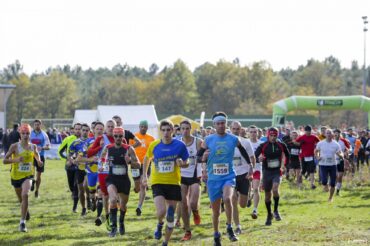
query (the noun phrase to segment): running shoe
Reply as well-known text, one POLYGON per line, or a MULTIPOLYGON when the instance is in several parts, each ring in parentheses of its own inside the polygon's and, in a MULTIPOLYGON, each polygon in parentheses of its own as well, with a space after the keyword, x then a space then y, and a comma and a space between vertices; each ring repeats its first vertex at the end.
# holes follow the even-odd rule
POLYGON ((23 222, 21 223, 20 223, 19 227, 19 231, 22 232, 27 232, 26 224, 23 222))
POLYGON ((240 235, 242 232, 241 227, 237 227, 235 230, 235 234, 238 235, 240 235))
POLYGON ((274 211, 273 215, 276 221, 281 221, 282 219, 278 211, 274 211))
POLYGON ((154 233, 154 238, 158 240, 160 240, 162 236, 162 234, 163 222, 162 224, 158 223, 157 226, 157 227, 154 233))
POLYGON ((200 225, 201 223, 201 218, 198 211, 193 211, 193 220, 195 225, 200 225))
POLYGON ((214 235, 214 244, 212 245, 217 246, 221 246, 221 236, 219 233, 218 235, 214 235))
POLYGON ((186 231, 184 237, 180 240, 182 241, 186 241, 190 240, 192 236, 191 231, 186 231))
POLYGON ((255 210, 254 209, 251 215, 252 219, 257 219, 258 217, 257 211, 255 210))
POLYGON ((39 191, 37 189, 35 192, 35 198, 39 198, 39 191))
POLYGON ((97 217, 95 221, 95 225, 98 226, 100 226, 102 223, 101 217, 97 217))
POLYGON ((227 233, 230 241, 233 242, 238 241, 238 237, 236 237, 236 236, 232 228, 233 227, 229 227, 228 229, 227 227, 227 233))
POLYGON ((267 226, 271 226, 272 224, 272 218, 273 218, 272 214, 268 214, 267 217, 265 224, 267 226))
POLYGON ((115 237, 117 233, 117 228, 116 227, 112 227, 112 228, 109 234, 109 237, 115 237))
POLYGON ((124 223, 120 223, 119 226, 119 231, 120 235, 124 235, 125 233, 125 228, 124 223))
POLYGON ((339 196, 340 194, 340 190, 338 188, 336 191, 336 195, 339 196))
POLYGON ((168 242, 162 242, 162 246, 168 246, 168 242))
POLYGON ((313 183, 313 185, 311 185, 311 189, 316 189, 316 187, 313 183))
POLYGON ((137 216, 141 216, 142 212, 141 208, 137 207, 136 212, 137 216))
POLYGON ((86 213, 86 208, 82 208, 81 216, 86 216, 87 212, 86 213))

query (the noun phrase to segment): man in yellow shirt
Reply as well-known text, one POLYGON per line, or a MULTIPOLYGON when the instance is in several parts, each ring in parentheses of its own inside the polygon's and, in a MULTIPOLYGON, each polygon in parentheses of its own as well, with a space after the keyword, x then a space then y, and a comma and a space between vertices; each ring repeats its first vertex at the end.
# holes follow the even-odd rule
POLYGON ((167 228, 164 241, 162 245, 167 246, 175 224, 174 221, 176 207, 177 203, 181 201, 181 180, 180 167, 188 167, 188 160, 189 154, 185 144, 182 141, 172 138, 174 127, 172 121, 163 120, 160 124, 160 129, 162 133, 162 138, 151 143, 144 159, 143 173, 142 182, 145 187, 147 184, 147 170, 150 162, 152 159, 154 165, 152 169, 151 179, 153 195, 157 213, 158 223, 154 236, 158 241, 162 236, 162 231, 165 215, 167 222, 167 228))
MULTIPOLYGON (((155 140, 153 136, 147 133, 148 127, 148 121, 144 120, 142 120, 139 124, 139 132, 135 133, 136 138, 140 140, 140 145, 135 148, 135 151, 137 155, 140 162, 141 163, 143 163, 146 153, 150 144, 155 140)), ((134 191, 137 193, 140 192, 139 195, 139 199, 138 206, 136 210, 137 216, 140 216, 142 212, 142 207, 146 194, 146 187, 142 185, 140 181, 142 174, 142 167, 139 168, 141 169, 135 169, 131 168, 132 175, 135 185, 134 191)), ((131 145, 135 144, 135 141, 130 139, 130 145, 131 145)))
POLYGON ((6 164, 11 164, 11 183, 14 188, 19 201, 21 205, 21 218, 19 228, 20 232, 27 232, 26 224, 26 220, 30 220, 30 215, 28 209, 28 195, 30 191, 31 187, 31 182, 33 178, 35 170, 33 164, 34 158, 36 161, 38 166, 42 168, 43 164, 38 153, 37 147, 35 144, 31 144, 30 141, 31 126, 28 124, 22 124, 19 129, 21 138, 20 142, 15 143, 11 145, 4 158, 3 163, 6 164))

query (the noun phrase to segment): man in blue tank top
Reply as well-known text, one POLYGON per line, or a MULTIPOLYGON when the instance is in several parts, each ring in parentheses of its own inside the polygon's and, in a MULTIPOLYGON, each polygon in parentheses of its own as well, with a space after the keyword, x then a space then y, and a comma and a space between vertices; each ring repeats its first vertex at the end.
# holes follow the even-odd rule
POLYGON ((221 235, 219 231, 219 222, 221 198, 223 198, 227 220, 227 233, 230 241, 237 241, 238 239, 235 234, 232 227, 232 213, 233 209, 232 204, 232 197, 236 181, 235 179, 236 175, 233 164, 233 159, 235 148, 239 149, 244 159, 250 164, 250 161, 247 152, 242 146, 238 138, 235 136, 226 132, 227 120, 227 115, 223 112, 216 112, 212 118, 216 134, 213 134, 206 137, 202 148, 198 153, 198 157, 202 156, 202 161, 206 163, 206 170, 204 170, 204 179, 207 179, 208 192, 212 207, 213 216, 214 238, 214 245, 221 245, 221 235))

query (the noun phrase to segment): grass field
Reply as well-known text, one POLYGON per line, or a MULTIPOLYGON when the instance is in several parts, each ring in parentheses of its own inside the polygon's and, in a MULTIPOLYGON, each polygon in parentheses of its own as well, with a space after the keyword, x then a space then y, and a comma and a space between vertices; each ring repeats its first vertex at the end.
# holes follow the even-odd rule
MULTIPOLYGON (((158 241, 153 238, 153 233, 156 224, 155 211, 152 199, 145 202, 142 217, 137 217, 135 212, 138 196, 132 191, 128 205, 129 209, 126 218, 126 235, 110 239, 104 226, 98 227, 94 226, 95 213, 89 212, 85 218, 71 212, 72 203, 66 180, 63 162, 48 160, 39 199, 35 199, 33 193, 30 194, 30 204, 31 220, 27 223, 28 233, 17 232, 20 216, 20 210, 13 188, 10 183, 9 166, 1 165, 0 172, 0 186, 3 190, 0 200, 0 245, 144 245, 160 245, 158 241)), ((327 202, 328 194, 323 192, 321 188, 314 190, 307 189, 299 190, 284 180, 281 190, 281 203, 280 210, 283 220, 279 222, 274 221, 271 227, 264 226, 266 215, 264 203, 260 204, 259 210, 260 216, 257 220, 252 220, 250 216, 251 208, 240 210, 243 232, 238 243, 230 243, 224 234, 222 242, 226 245, 346 245, 370 245, 370 175, 366 169, 361 184, 358 177, 348 188, 345 182, 341 197, 335 197, 334 202, 330 204, 327 202)), ((201 207, 202 225, 193 228, 193 239, 186 243, 179 243, 184 232, 180 229, 175 229, 171 243, 173 245, 212 245, 212 234, 211 213, 207 196, 201 198, 201 207)), ((221 214, 221 225, 225 225, 225 214, 221 214)), ((225 231, 224 226, 221 231, 225 231)))

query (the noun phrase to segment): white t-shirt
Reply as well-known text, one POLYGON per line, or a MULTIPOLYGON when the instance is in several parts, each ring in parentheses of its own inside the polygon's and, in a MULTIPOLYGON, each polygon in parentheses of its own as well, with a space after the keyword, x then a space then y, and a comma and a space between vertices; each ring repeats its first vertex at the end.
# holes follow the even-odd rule
POLYGON ((337 164, 336 159, 336 153, 340 152, 341 151, 341 147, 337 141, 333 140, 329 142, 326 140, 322 140, 317 144, 316 149, 320 151, 320 155, 321 159, 319 161, 319 165, 324 166, 330 166, 335 165, 337 164))
MULTIPOLYGON (((234 169, 236 173, 237 176, 240 175, 244 174, 248 172, 250 168, 250 166, 247 162, 242 156, 238 148, 235 148, 233 161, 234 169)), ((254 151, 250 141, 247 139, 246 139, 239 137, 239 142, 240 140, 241 144, 245 149, 249 157, 255 156, 254 155, 254 151)))
MULTIPOLYGON (((250 141, 251 144, 253 148, 254 152, 256 151, 259 146, 260 145, 264 142, 260 140, 256 140, 258 141, 254 143, 255 142, 250 141)), ((258 171, 262 173, 262 165, 260 162, 259 164, 258 157, 256 157, 256 162, 255 171, 258 171)))

